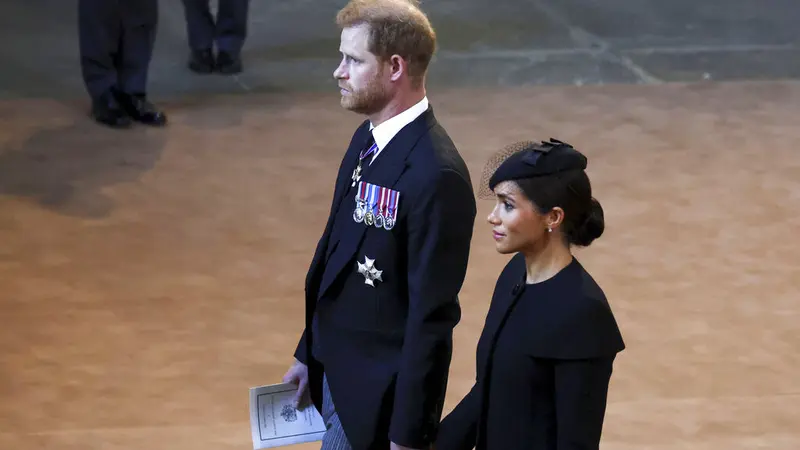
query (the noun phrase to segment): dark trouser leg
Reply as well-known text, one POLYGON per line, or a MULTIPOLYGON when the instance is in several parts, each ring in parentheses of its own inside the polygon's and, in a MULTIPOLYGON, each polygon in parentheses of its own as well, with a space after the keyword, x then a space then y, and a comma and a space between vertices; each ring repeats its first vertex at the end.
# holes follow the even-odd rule
POLYGON ((196 51, 211 50, 213 46, 215 31, 215 22, 210 10, 210 0, 182 0, 184 9, 189 46, 191 50, 196 51))
POLYGON ((125 4, 123 12, 122 55, 122 64, 119 73, 119 83, 118 102, 134 120, 150 125, 164 125, 166 121, 166 116, 155 108, 146 98, 148 79, 148 73, 154 46, 158 21, 158 5, 157 0, 124 0, 125 4))
POLYGON ((217 48, 219 52, 216 63, 216 67, 219 72, 225 74, 235 74, 242 71, 242 64, 240 54, 247 32, 247 23, 249 0, 220 0, 217 18, 216 37, 217 48))
POLYGON ((210 10, 210 0, 182 0, 184 9, 189 46, 191 50, 191 54, 188 66, 193 71, 197 73, 206 74, 212 72, 215 64, 213 52, 213 46, 215 30, 215 22, 210 10))
POLYGON ((119 87, 122 92, 134 95, 145 95, 147 91, 148 73, 155 41, 158 19, 158 5, 157 0, 122 0, 127 4, 123 9, 123 26, 121 51, 122 55, 119 76, 119 87))
POLYGON ((79 44, 81 71, 86 88, 90 96, 95 102, 99 101, 108 94, 110 89, 116 86, 117 80, 116 60, 119 56, 119 51, 122 29, 122 22, 118 2, 114 0, 79 0, 78 7, 79 44))
POLYGON ((219 51, 228 53, 234 56, 238 57, 244 44, 247 34, 248 16, 249 0, 220 0, 217 17, 216 34, 217 47, 219 51))
POLYGON ((122 16, 118 0, 79 0, 78 7, 79 47, 81 71, 87 91, 92 99, 91 114, 96 122, 113 127, 125 127, 130 125, 130 120, 122 110, 116 100, 114 93, 118 87, 118 78, 121 62, 122 16))

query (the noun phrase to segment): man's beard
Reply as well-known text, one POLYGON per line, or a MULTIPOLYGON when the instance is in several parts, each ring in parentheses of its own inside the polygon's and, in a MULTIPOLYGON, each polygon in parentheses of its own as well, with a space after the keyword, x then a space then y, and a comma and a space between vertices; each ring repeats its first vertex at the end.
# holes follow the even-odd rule
POLYGON ((379 73, 368 85, 356 92, 348 90, 348 95, 343 95, 340 102, 342 107, 346 109, 360 114, 367 115, 380 111, 385 107, 389 100, 390 95, 380 82, 379 73))

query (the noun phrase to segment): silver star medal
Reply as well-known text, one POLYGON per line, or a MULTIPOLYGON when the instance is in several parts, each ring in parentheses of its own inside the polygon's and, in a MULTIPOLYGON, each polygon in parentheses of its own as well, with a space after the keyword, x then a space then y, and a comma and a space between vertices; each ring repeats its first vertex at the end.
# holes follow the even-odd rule
POLYGON ((365 284, 375 287, 374 282, 375 280, 382 281, 381 276, 383 270, 377 270, 374 266, 375 260, 369 258, 365 256, 365 262, 363 263, 358 262, 358 272, 365 276, 365 284))
POLYGON ((351 182, 351 187, 355 187, 357 182, 360 181, 361 177, 361 162, 360 160, 357 166, 354 170, 351 176, 352 184, 351 182))

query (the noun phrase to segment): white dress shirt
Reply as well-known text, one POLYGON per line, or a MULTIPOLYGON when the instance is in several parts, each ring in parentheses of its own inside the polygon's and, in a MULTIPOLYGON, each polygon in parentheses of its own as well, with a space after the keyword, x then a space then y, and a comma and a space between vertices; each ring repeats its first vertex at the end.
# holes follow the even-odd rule
POLYGON ((376 127, 370 124, 370 128, 378 148, 372 157, 370 164, 372 164, 380 153, 389 143, 393 139, 395 135, 407 125, 412 122, 427 110, 429 105, 427 97, 424 97, 422 100, 401 113, 387 120, 376 127))

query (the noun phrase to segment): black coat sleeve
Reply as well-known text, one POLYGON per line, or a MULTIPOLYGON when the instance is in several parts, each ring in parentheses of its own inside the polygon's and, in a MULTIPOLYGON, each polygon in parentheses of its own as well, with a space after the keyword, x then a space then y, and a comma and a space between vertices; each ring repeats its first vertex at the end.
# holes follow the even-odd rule
POLYGON ((307 357, 307 349, 306 334, 306 330, 304 329, 302 334, 297 345, 294 355, 295 359, 300 362, 307 365, 308 364, 307 357))
POLYGON ((440 420, 452 354, 452 335, 461 315, 458 294, 465 278, 476 210, 472 186, 456 171, 444 169, 429 183, 421 188, 408 217, 408 295, 409 301, 406 331, 397 375, 389 438, 394 443, 413 448, 426 448, 434 439, 440 420))
POLYGON ((607 396, 614 358, 610 357, 576 360, 560 360, 556 362, 554 370, 557 435, 557 450, 598 450, 606 407, 607 396))
POLYGON ((480 394, 479 385, 476 383, 470 391, 446 417, 442 420, 435 443, 436 450, 471 450, 476 446, 478 422, 480 415, 480 394))

